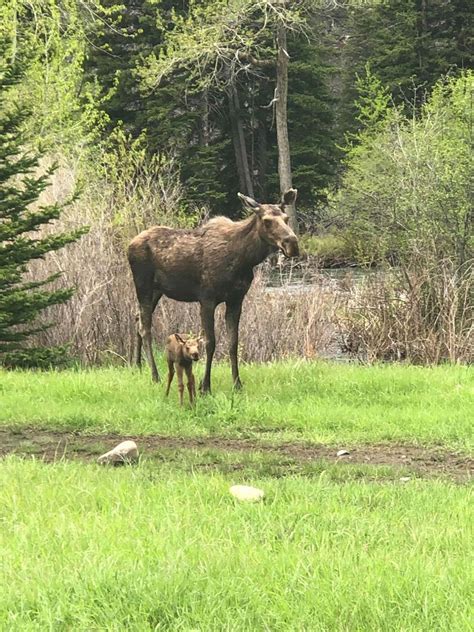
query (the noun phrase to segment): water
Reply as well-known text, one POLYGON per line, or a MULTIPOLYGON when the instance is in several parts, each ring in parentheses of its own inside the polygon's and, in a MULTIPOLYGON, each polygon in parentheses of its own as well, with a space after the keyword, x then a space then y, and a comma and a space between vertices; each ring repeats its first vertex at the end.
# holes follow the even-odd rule
POLYGON ((354 267, 328 268, 320 268, 313 263, 303 262, 295 264, 287 263, 266 268, 264 272, 267 278, 267 291, 274 292, 284 289, 288 291, 297 293, 311 290, 317 287, 332 288, 337 292, 354 286, 376 273, 376 270, 365 269, 354 267))

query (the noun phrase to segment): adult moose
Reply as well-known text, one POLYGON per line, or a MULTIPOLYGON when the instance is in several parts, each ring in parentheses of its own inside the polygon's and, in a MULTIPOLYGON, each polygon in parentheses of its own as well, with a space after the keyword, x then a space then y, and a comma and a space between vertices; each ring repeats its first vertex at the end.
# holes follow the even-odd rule
POLYGON ((211 391, 211 368, 215 347, 214 313, 218 304, 226 302, 226 324, 229 340, 229 349, 234 387, 241 388, 238 366, 238 330, 243 300, 253 280, 253 269, 269 255, 279 249, 288 257, 298 256, 299 252, 297 237, 288 224, 285 207, 295 202, 297 193, 296 189, 290 189, 284 194, 280 205, 260 204, 250 197, 238 194, 245 207, 254 213, 246 219, 235 222, 225 217, 215 217, 196 230, 175 229, 158 225, 144 231, 134 238, 128 247, 128 257, 134 280, 139 306, 136 358, 137 364, 141 364, 142 342, 151 368, 153 381, 160 381, 152 350, 152 339, 151 335, 152 315, 162 295, 178 301, 200 302, 202 326, 206 337, 206 365, 201 387, 203 393, 211 391))

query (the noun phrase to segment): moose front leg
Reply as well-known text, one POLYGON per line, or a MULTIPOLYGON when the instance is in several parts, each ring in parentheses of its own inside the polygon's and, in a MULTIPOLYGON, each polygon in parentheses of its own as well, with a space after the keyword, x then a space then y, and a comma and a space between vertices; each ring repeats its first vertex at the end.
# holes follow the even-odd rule
POLYGON ((239 376, 238 361, 238 348, 239 324, 242 307, 242 300, 226 304, 226 326, 229 343, 229 353, 231 364, 233 384, 235 389, 242 389, 242 384, 239 376))
POLYGON ((202 325, 206 338, 206 363, 204 376, 200 385, 200 389, 202 394, 210 393, 211 389, 211 370, 212 362, 215 350, 215 311, 216 305, 213 303, 201 303, 201 319, 202 325))

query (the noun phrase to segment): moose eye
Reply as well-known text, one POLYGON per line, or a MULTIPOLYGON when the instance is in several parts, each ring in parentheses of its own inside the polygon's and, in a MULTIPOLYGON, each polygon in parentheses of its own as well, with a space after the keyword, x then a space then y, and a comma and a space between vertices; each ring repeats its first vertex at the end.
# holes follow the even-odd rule
POLYGON ((271 226, 272 222, 272 219, 270 218, 264 218, 263 223, 264 221, 264 225, 268 227, 271 226))

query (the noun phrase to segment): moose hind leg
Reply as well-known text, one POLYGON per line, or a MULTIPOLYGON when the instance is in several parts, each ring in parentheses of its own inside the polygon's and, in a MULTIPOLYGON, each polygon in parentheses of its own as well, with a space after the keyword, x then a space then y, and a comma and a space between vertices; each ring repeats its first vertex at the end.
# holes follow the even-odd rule
POLYGON ((160 380, 152 349, 152 338, 151 334, 152 316, 155 307, 158 302, 161 295, 157 297, 153 295, 153 302, 140 303, 140 312, 139 333, 142 339, 147 359, 151 369, 153 382, 158 382, 160 380))
POLYGON ((138 312, 135 318, 136 324, 136 337, 134 357, 134 362, 141 370, 142 364, 142 338, 140 332, 140 324, 139 326, 140 317, 138 312))
POLYGON ((228 303, 226 305, 226 326, 229 343, 229 353, 231 364, 233 383, 234 389, 241 389, 242 385, 239 374, 238 363, 238 346, 239 324, 242 306, 242 302, 228 303))

